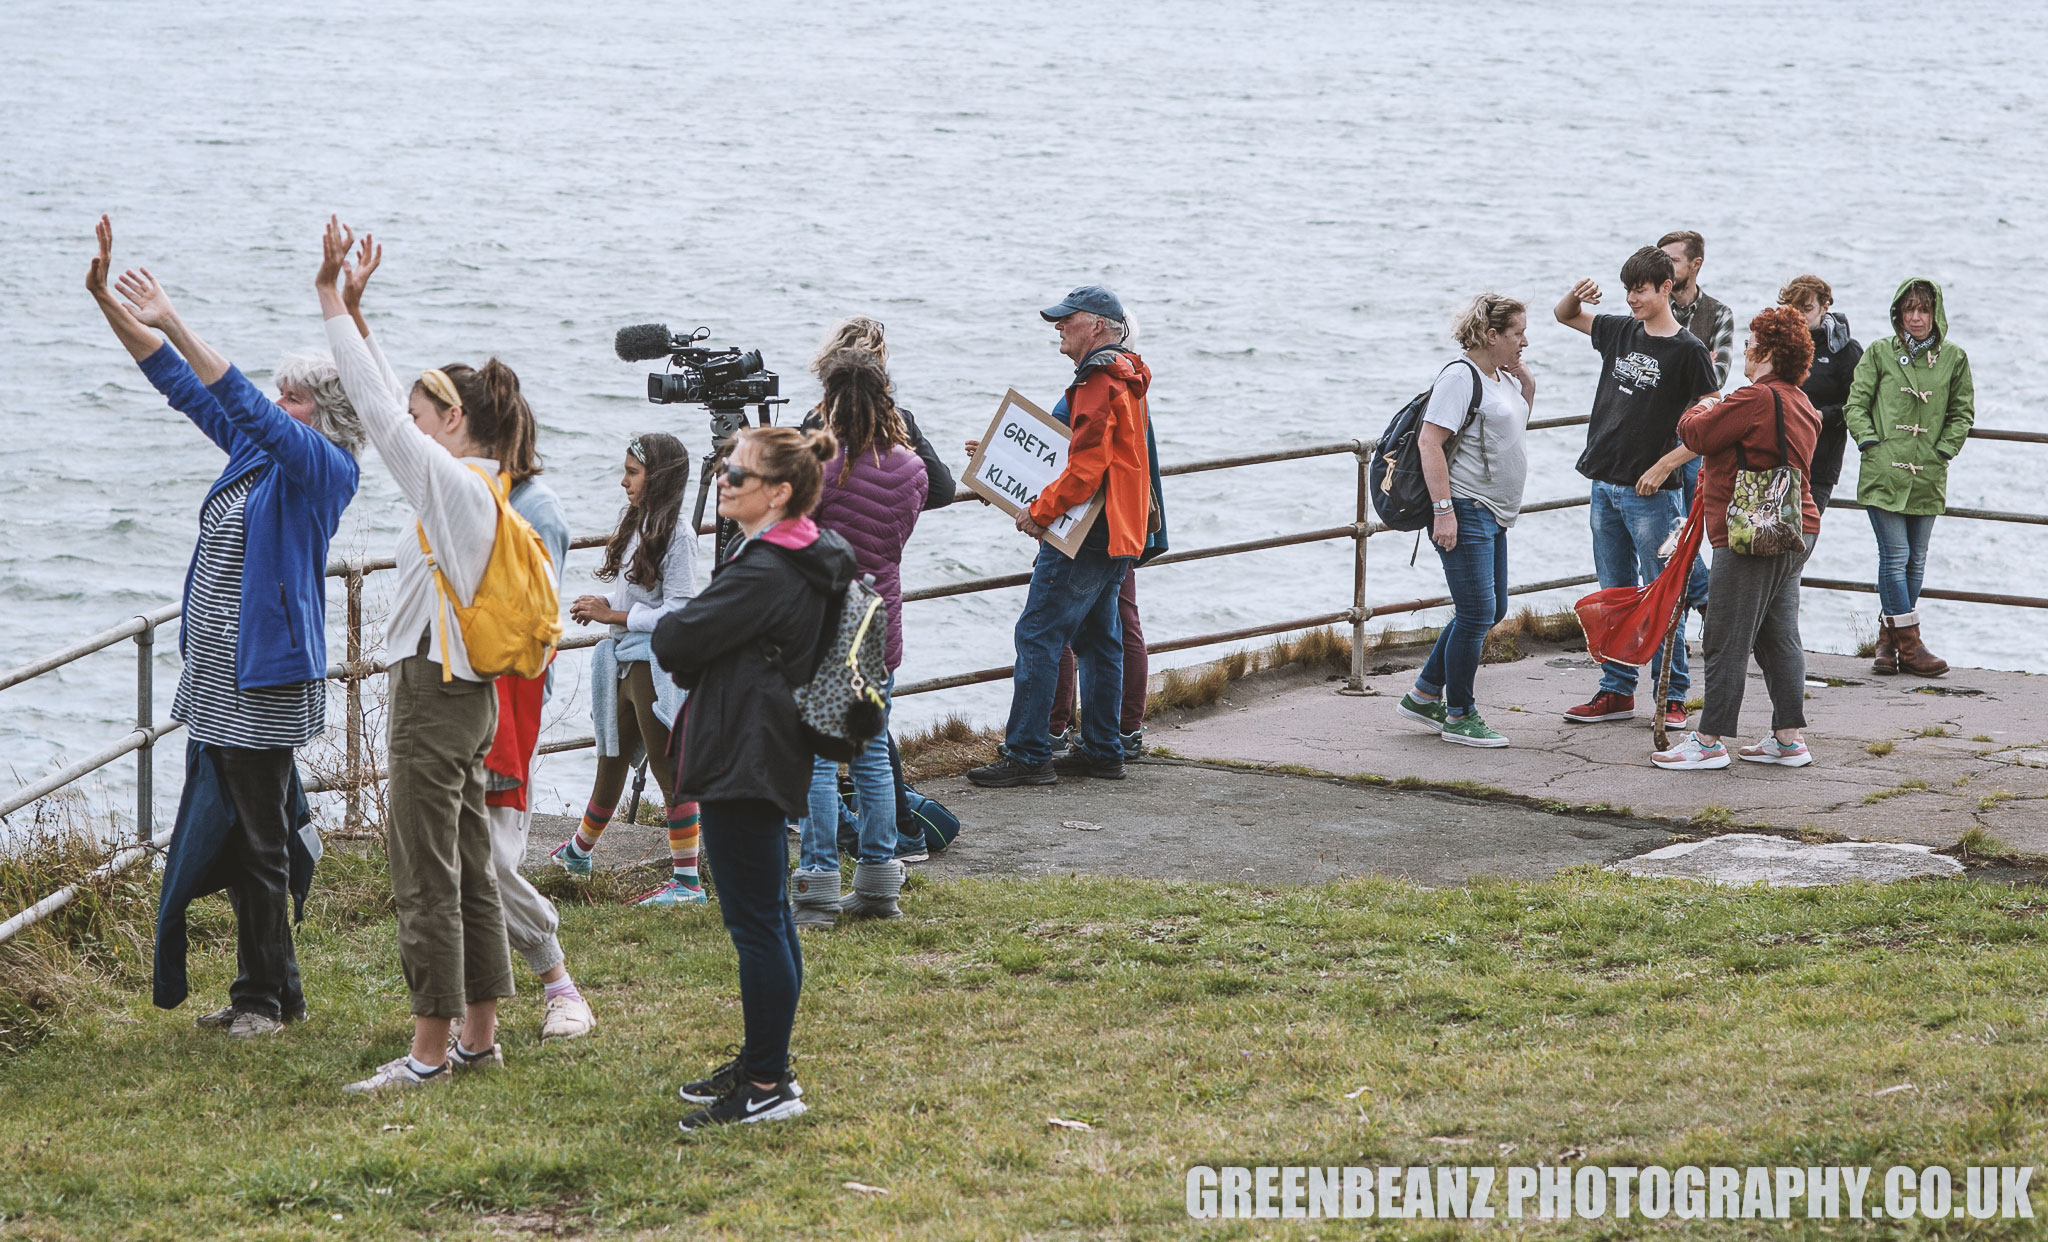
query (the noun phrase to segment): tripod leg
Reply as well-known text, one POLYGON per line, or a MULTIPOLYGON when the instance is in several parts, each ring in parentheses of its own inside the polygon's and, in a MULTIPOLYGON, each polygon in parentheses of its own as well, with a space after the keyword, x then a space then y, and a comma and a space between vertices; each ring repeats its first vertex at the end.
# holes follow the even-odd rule
POLYGON ((636 767, 630 795, 626 802, 628 823, 639 824, 641 800, 648 771, 648 760, 644 760, 636 767))

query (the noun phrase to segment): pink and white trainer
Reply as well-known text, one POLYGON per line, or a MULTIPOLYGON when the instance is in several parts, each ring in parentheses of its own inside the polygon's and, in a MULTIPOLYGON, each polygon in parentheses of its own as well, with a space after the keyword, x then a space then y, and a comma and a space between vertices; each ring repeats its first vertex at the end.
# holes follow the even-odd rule
POLYGON ((1781 742, 1774 735, 1766 737, 1755 746, 1741 746, 1736 753, 1745 761, 1792 767, 1803 767, 1812 763, 1813 759, 1803 739, 1789 744, 1781 742))

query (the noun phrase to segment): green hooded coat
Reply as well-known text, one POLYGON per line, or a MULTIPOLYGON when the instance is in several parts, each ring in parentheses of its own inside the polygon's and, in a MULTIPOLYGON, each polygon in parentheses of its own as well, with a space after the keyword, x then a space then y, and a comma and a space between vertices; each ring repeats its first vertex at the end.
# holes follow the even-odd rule
POLYGON ((1949 342, 1942 291, 1934 282, 1912 277, 1899 285, 1890 308, 1894 335, 1869 346, 1855 369, 1843 414, 1851 439, 1862 449, 1857 500, 1868 507, 1909 515, 1939 514, 1945 510, 1946 465, 1962 447, 1974 419, 1974 387, 1966 352, 1949 342), (1899 304, 1910 286, 1923 282, 1932 289, 1935 343, 1908 362, 1899 304))

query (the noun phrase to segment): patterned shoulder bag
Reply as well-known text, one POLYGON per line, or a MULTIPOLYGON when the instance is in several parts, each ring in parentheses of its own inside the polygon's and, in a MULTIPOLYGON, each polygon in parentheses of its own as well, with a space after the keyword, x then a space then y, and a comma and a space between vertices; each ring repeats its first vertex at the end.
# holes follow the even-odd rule
POLYGON ((1740 442, 1736 445, 1737 470, 1727 513, 1728 548, 1738 555, 1767 557, 1783 555, 1803 547, 1802 515, 1803 471, 1790 465, 1781 395, 1772 388, 1779 465, 1769 470, 1751 470, 1740 442))

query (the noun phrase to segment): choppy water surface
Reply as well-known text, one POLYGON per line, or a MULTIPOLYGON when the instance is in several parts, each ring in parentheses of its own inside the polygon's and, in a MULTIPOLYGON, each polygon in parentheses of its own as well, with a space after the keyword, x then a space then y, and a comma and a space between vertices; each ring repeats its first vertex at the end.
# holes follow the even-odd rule
MULTIPOLYGON (((1084 280, 1115 286, 1141 322, 1162 454, 1171 461, 1368 435, 1449 356, 1447 320, 1463 298, 1490 287, 1530 300, 1539 417, 1586 411, 1596 355, 1546 309, 1580 275, 1610 279, 1627 251, 1674 227, 1709 238, 1703 285, 1748 316, 1793 273, 1820 272, 1866 342, 1901 276, 1927 274, 1946 286, 1953 337, 1972 354, 1982 425, 2041 430, 2043 211, 2042 13, 2024 6, 1731 5, 1679 22, 1598 4, 1006 6, 879 3, 844 12, 770 1, 736 15, 666 7, 367 3, 330 18, 264 5, 110 6, 26 1, 1 8, 0 313, 0 625, 12 662, 176 596, 217 452, 147 388, 80 287, 97 212, 114 214, 120 264, 146 263, 175 291, 194 326, 253 373, 321 336, 311 287, 319 222, 332 209, 388 244, 369 310, 401 370, 497 353, 518 369, 542 422, 550 475, 580 533, 614 519, 621 446, 635 430, 668 429, 703 447, 701 415, 643 403, 641 371, 610 356, 616 326, 659 317, 765 353, 800 410, 816 395, 803 367, 824 328, 856 311, 887 322, 901 398, 942 446, 979 432, 1010 385, 1049 405, 1068 373, 1035 309, 1084 280)), ((1147 633, 1157 640, 1338 608, 1349 601, 1348 547, 1335 544, 1159 569, 1142 578, 1147 633)), ((1349 465, 1337 460, 1172 480, 1167 494, 1174 541, 1182 548, 1350 520, 1349 465)), ((103 744, 132 717, 133 656, 123 648, 0 698, 0 754, 21 775, 103 744)), ((1017 591, 912 606, 905 678, 1006 663, 1017 591)), ((1937 529, 1928 585, 2045 594, 2040 530, 1952 520, 1937 529)), ((907 555, 913 585, 1021 570, 1031 550, 994 512, 973 506, 928 517, 907 555)), ((1928 603, 1927 634, 1954 663, 2048 669, 2034 619, 2007 609, 1928 603)), ((2046 449, 1973 442, 1952 473, 1952 504, 2040 510, 2046 449)), ((1520 582, 1584 571, 1590 560, 1582 510, 1529 516, 1514 532, 1511 565, 1520 582)), ((388 555, 404 515, 385 471, 372 459, 336 550, 388 555)), ((1436 562, 1390 535, 1374 543, 1370 596, 1380 602, 1439 593, 1436 562)), ((1808 593, 1807 644, 1842 649, 1873 628, 1874 596, 1808 593)), ((1862 517, 1830 516, 1812 572, 1867 580, 1875 554, 1862 517)), ((1577 430, 1536 433, 1529 497, 1577 494, 1577 430)), ((905 722, 950 709, 999 720, 1007 685, 904 701, 905 722)), ((584 760, 546 762, 544 807, 581 800, 584 760)), ((158 712, 167 712, 178 661, 168 633, 158 662, 158 712)), ((555 730, 582 732, 580 696, 555 730)))

